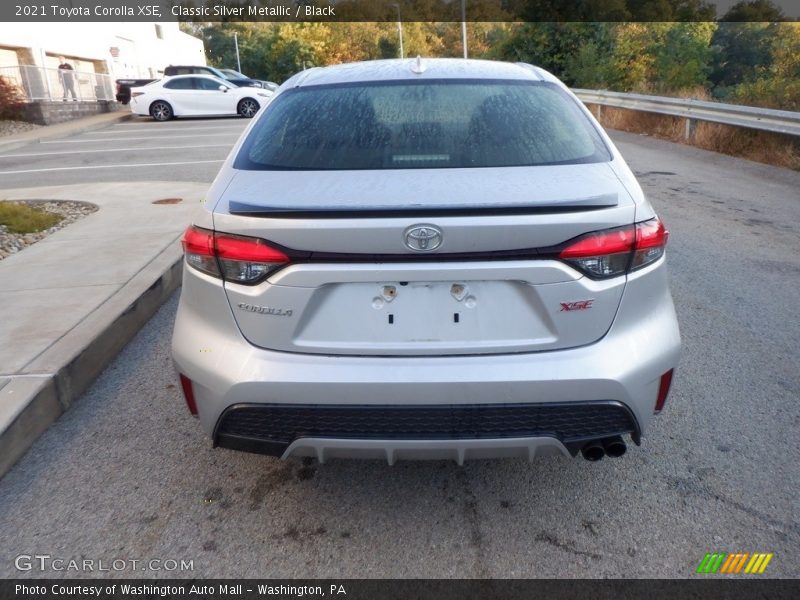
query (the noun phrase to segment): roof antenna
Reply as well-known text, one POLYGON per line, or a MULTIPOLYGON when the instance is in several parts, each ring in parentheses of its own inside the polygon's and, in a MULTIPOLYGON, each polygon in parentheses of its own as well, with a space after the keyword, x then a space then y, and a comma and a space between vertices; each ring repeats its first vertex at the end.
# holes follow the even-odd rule
POLYGON ((422 62, 420 55, 418 55, 413 66, 411 67, 411 71, 416 74, 421 74, 425 72, 426 66, 422 62))

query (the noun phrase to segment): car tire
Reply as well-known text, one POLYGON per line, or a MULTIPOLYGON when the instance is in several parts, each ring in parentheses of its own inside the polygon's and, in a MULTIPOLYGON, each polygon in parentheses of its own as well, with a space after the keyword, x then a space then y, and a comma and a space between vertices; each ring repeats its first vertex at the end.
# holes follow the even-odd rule
POLYGON ((167 121, 173 118, 174 115, 172 107, 166 101, 155 101, 150 106, 150 115, 157 121, 167 121))
POLYGON ((257 113, 260 108, 259 103, 255 99, 249 98, 244 98, 238 102, 237 111, 239 115, 245 118, 252 118, 257 113))

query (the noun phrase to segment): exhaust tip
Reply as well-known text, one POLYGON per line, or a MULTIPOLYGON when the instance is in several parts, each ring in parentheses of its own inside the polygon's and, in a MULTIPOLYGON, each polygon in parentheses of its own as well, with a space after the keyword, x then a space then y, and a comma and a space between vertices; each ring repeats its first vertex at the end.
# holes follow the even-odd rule
POLYGON ((600 460, 605 456, 605 451, 602 444, 598 442, 592 442, 584 446, 581 450, 582 456, 587 460, 591 462, 595 462, 600 460))
POLYGON ((606 455, 616 458, 623 456, 626 452, 627 446, 620 436, 604 440, 603 447, 606 455))

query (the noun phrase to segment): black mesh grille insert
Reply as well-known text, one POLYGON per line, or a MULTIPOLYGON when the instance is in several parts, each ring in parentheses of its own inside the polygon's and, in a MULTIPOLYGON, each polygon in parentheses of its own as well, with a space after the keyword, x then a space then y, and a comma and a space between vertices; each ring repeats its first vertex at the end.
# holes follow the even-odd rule
POLYGON ((218 436, 234 436, 277 443, 288 444, 298 438, 307 437, 368 439, 465 439, 552 436, 565 443, 637 432, 636 422, 629 409, 617 402, 573 402, 568 403, 477 405, 376 406, 368 405, 238 405, 228 408, 221 417, 216 432, 218 436))

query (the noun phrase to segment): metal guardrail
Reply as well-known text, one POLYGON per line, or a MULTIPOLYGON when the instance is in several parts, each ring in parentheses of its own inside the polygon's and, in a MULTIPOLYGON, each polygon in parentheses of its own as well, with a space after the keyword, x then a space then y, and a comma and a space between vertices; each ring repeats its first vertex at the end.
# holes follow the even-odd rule
POLYGON ((787 111, 736 105, 696 100, 604 91, 573 89, 572 91, 585 103, 686 118, 686 139, 692 138, 697 120, 791 135, 800 136, 800 112, 787 111))
POLYGON ((111 75, 84 71, 61 71, 57 69, 40 67, 32 65, 21 65, 9 67, 0 67, 0 76, 17 87, 24 99, 29 102, 45 100, 50 101, 72 100, 81 101, 109 101, 114 100, 115 88, 111 75))

